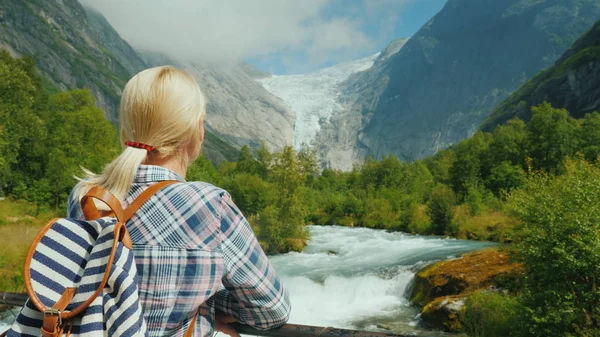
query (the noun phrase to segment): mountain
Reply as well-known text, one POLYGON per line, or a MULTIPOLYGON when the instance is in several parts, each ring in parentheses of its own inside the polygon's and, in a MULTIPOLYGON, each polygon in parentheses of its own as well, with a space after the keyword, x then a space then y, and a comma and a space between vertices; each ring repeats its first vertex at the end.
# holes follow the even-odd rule
POLYGON ((337 99, 340 95, 339 85, 352 74, 367 69, 372 66, 378 54, 358 60, 340 64, 306 74, 296 75, 272 75, 259 80, 263 87, 273 94, 281 98, 296 114, 296 121, 294 131, 294 147, 299 150, 303 144, 317 146, 314 142, 315 136, 320 129, 320 125, 336 112, 344 108, 337 99))
POLYGON ((90 89, 109 119, 116 123, 118 103, 122 88, 130 77, 146 66, 137 54, 99 14, 94 12, 90 14, 75 0, 50 1, 0 0, 0 48, 8 50, 13 56, 28 55, 33 57, 40 72, 51 90, 63 90, 86 87, 90 89))
POLYGON ((102 14, 83 6, 75 0, 0 0, 0 48, 8 50, 13 56, 29 55, 33 57, 48 89, 54 91, 88 87, 97 100, 98 106, 104 110, 108 119, 118 124, 118 107, 122 90, 127 81, 136 73, 151 66, 169 64, 182 66, 194 75, 207 96, 208 104, 207 133, 204 153, 215 162, 237 159, 238 148, 246 144, 256 147, 263 139, 272 150, 278 150, 292 142, 295 117, 293 112, 278 98, 269 93, 251 77, 266 76, 262 72, 247 65, 234 66, 226 68, 189 62, 178 62, 161 55, 138 53, 116 32, 102 14))
POLYGON ((589 31, 580 38, 557 60, 553 66, 543 71, 525 84, 498 106, 482 126, 483 130, 490 131, 497 125, 505 122, 512 118, 517 117, 528 121, 531 116, 530 107, 537 105, 545 101, 550 102, 554 107, 566 109, 573 116, 579 118, 590 112, 600 111, 600 21, 597 21, 589 31))
POLYGON ((422 158, 471 135, 489 115, 493 108, 528 79, 553 63, 600 15, 600 1, 593 0, 449 0, 441 11, 428 22, 396 53, 365 71, 351 76, 343 85, 344 95, 339 99, 347 108, 331 117, 318 136, 320 144, 319 155, 333 167, 348 168, 348 162, 360 160, 369 155, 378 158, 388 154, 396 155, 407 162, 422 158))

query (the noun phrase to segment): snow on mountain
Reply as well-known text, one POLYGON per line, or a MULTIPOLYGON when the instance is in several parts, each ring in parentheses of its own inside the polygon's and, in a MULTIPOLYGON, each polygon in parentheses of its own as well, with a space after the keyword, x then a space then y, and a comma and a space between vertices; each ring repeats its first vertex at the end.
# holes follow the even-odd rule
POLYGON ((307 74, 297 75, 276 75, 258 80, 266 90, 279 97, 296 112, 296 119, 293 142, 295 149, 300 149, 303 144, 311 145, 312 141, 319 130, 321 122, 325 121, 334 113, 343 109, 337 99, 340 94, 339 84, 345 80, 352 74, 369 69, 373 64, 379 53, 368 57, 322 69, 307 74))

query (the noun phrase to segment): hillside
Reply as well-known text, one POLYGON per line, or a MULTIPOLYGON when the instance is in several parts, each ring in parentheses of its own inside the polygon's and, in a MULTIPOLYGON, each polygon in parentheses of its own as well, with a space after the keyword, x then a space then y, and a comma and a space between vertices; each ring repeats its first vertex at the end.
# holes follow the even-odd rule
POLYGON ((591 29, 574 43, 553 66, 543 71, 529 81, 500 104, 482 126, 483 131, 491 131, 497 124, 502 124, 512 118, 518 117, 528 121, 531 117, 530 107, 546 101, 551 103, 554 107, 563 108, 569 111, 571 115, 578 118, 582 117, 587 113, 599 110, 600 106, 600 20, 591 29))
POLYGON ((237 159, 238 148, 244 145, 256 147, 263 139, 271 149, 278 150, 292 142, 295 115, 280 99, 270 94, 250 76, 265 76, 261 72, 246 65, 225 68, 188 62, 180 62, 158 55, 141 55, 120 37, 103 15, 90 8, 84 7, 75 0, 52 1, 24 0, 0 0, 0 49, 8 50, 15 57, 26 55, 32 56, 48 90, 53 92, 81 88, 89 88, 108 119, 118 124, 118 106, 122 90, 128 79, 141 70, 152 66, 170 64, 184 67, 195 76, 208 99, 207 138, 205 149, 209 158, 215 162, 237 159))
POLYGON ((359 161, 370 155, 376 158, 392 153, 407 162, 426 157, 473 134, 494 108, 527 80, 556 61, 574 41, 592 25, 600 15, 600 2, 590 0, 467 0, 449 0, 441 11, 427 23, 395 54, 368 70, 350 77, 345 84, 345 94, 342 100, 347 108, 331 118, 331 126, 322 128, 319 142, 326 145, 319 149, 321 157, 328 158, 332 166, 339 167, 349 160, 359 161))
POLYGON ((137 54, 117 33, 100 14, 92 12, 88 13, 76 0, 53 1, 0 0, 0 48, 6 49, 14 56, 28 55, 33 57, 42 76, 50 89, 64 90, 85 87, 89 88, 110 120, 116 122, 119 98, 124 85, 131 76, 146 66, 137 54))

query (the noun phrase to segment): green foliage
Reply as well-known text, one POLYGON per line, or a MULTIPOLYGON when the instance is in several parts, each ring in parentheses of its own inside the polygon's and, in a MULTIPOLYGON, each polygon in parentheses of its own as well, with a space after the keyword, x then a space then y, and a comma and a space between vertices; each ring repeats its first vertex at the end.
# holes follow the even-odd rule
POLYGON ((532 173, 526 181, 523 189, 515 191, 510 198, 510 207, 522 221, 522 229, 516 251, 516 258, 523 263, 526 273, 524 303, 528 310, 530 336, 566 336, 570 334, 588 336, 593 331, 600 329, 600 293, 597 288, 600 277, 600 190, 600 169, 580 158, 566 161, 564 175, 555 177, 542 172, 532 173))
POLYGON ((259 214, 267 205, 272 204, 275 198, 273 187, 267 182, 263 180, 258 176, 245 173, 236 175, 232 178, 225 181, 223 186, 231 195, 236 204, 245 214, 250 215, 259 214))
POLYGON ((485 157, 487 173, 493 166, 503 162, 508 162, 513 165, 524 166, 527 155, 527 132, 526 125, 521 119, 514 119, 507 122, 507 124, 498 126, 492 133, 492 140, 490 144, 488 153, 485 157))
POLYGON ((488 148, 490 140, 490 135, 482 132, 478 132, 473 137, 463 141, 458 144, 455 149, 456 159, 449 171, 450 175, 450 180, 453 188, 460 197, 465 195, 469 186, 476 186, 482 183, 481 169, 482 163, 481 159, 482 155, 488 148))
POLYGON ((465 331, 471 337, 498 337, 521 336, 523 321, 524 309, 520 304, 517 298, 500 293, 488 291, 479 291, 469 296, 466 301, 460 315, 460 319, 465 331))
POLYGON ((407 231, 414 234, 421 234, 425 235, 432 234, 433 230, 432 224, 425 205, 421 205, 417 203, 411 203, 406 211, 402 215, 401 219, 402 227, 407 231))
POLYGON ((221 178, 212 162, 202 155, 189 167, 186 173, 186 179, 189 181, 202 181, 210 183, 214 185, 219 185, 221 182, 221 178))
POLYGON ((249 147, 246 145, 241 148, 239 157, 237 161, 236 168, 236 173, 256 174, 260 173, 259 172, 259 164, 253 157, 249 147))
POLYGON ((486 185, 491 191, 497 195, 501 195, 504 191, 508 192, 520 187, 525 179, 525 171, 519 166, 511 164, 509 161, 504 161, 492 168, 489 176, 486 180, 486 185))
POLYGON ((531 120, 527 126, 531 159, 534 169, 542 169, 551 172, 556 172, 565 157, 573 154, 577 146, 577 132, 578 124, 576 120, 568 115, 567 111, 563 109, 554 109, 547 102, 537 107, 532 108, 533 115, 531 120))
POLYGON ((366 204, 366 210, 365 215, 362 220, 362 225, 369 228, 390 229, 395 226, 398 222, 398 215, 394 212, 390 203, 388 199, 380 198, 368 198, 366 204))
POLYGON ((427 202, 428 208, 428 214, 433 225, 433 233, 437 235, 442 235, 452 230, 453 212, 453 207, 456 203, 455 193, 446 185, 440 184, 433 189, 429 201, 427 202))
POLYGON ((27 58, 15 60, 3 51, 0 55, 0 73, 3 79, 0 85, 0 114, 2 122, 0 126, 0 180, 5 193, 33 201, 40 207, 45 204, 50 204, 56 207, 60 206, 76 182, 73 176, 81 173, 80 165, 97 172, 117 154, 116 130, 104 117, 104 113, 95 106, 95 100, 87 90, 77 90, 55 94, 49 97, 42 91, 42 82, 36 74, 33 61, 27 58))
POLYGON ((600 155, 600 113, 595 112, 585 116, 581 123, 581 127, 579 131, 580 147, 581 151, 585 154, 585 159, 591 162, 597 160, 600 155))

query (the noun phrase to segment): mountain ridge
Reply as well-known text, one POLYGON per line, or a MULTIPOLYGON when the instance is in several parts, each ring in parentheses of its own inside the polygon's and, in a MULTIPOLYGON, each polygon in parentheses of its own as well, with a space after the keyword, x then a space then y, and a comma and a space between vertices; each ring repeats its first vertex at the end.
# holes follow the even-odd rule
POLYGON ((475 132, 494 107, 536 73, 550 65, 600 16, 600 3, 586 0, 543 0, 535 1, 521 0, 499 1, 492 0, 472 1, 449 0, 441 11, 424 25, 399 51, 378 66, 352 76, 345 84, 345 95, 342 99, 350 109, 331 118, 332 126, 321 132, 320 142, 328 146, 320 149, 320 157, 329 158, 332 167, 348 167, 347 160, 361 161, 369 155, 380 159, 385 155, 395 155, 405 161, 412 161, 423 158, 466 138, 475 132))
POLYGON ((600 109, 600 19, 564 53, 552 66, 544 70, 527 82, 498 106, 481 127, 483 131, 490 131, 496 126, 516 117, 526 120, 530 120, 531 114, 530 107, 547 101, 557 108, 564 108, 574 117, 581 118, 586 114, 600 109))

